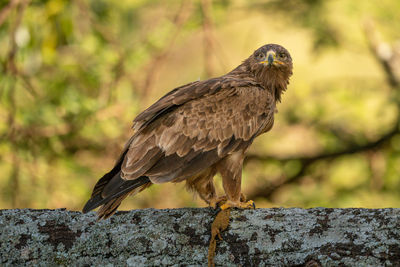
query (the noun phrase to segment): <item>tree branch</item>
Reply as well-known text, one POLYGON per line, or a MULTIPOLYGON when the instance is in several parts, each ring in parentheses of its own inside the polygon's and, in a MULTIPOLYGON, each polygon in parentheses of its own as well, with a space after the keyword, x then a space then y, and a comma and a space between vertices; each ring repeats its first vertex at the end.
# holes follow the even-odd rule
POLYGON ((396 53, 394 53, 394 49, 388 44, 382 41, 378 32, 375 28, 374 22, 370 19, 364 23, 364 29, 365 35, 367 39, 368 44, 373 55, 382 67, 385 74, 387 78, 388 82, 393 88, 398 89, 400 83, 400 79, 394 70, 394 62, 400 59, 396 58, 396 53))
POLYGON ((6 19, 13 8, 19 4, 20 0, 11 0, 7 5, 0 10, 0 27, 3 24, 6 19))
MULTIPOLYGON (((108 220, 97 222, 94 213, 85 214, 63 210, 0 210, 0 265, 57 265, 74 266, 93 265, 102 266, 109 265, 142 266, 206 266, 210 236, 210 227, 216 212, 210 208, 194 209, 186 209, 161 210, 149 209, 118 212, 108 220)), ((302 209, 275 209, 231 210, 229 229, 221 233, 223 240, 217 243, 215 260, 216 266, 395 266, 400 260, 400 226, 400 209, 336 209, 316 208, 306 210, 302 209)))
POLYGON ((347 148, 340 151, 323 153, 312 156, 279 157, 269 156, 262 156, 254 154, 251 154, 246 157, 246 162, 251 161, 256 161, 267 162, 272 160, 276 160, 284 163, 290 161, 297 160, 303 163, 309 164, 319 160, 328 160, 340 157, 341 156, 353 154, 378 149, 382 147, 385 144, 394 136, 399 133, 400 133, 399 129, 398 124, 394 124, 396 125, 387 133, 378 139, 374 141, 369 142, 365 144, 361 145, 355 143, 347 148))

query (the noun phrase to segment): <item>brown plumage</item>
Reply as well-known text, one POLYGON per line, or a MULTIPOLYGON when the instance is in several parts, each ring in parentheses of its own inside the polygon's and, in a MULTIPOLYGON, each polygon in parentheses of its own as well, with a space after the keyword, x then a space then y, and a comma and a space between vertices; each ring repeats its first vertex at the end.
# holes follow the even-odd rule
POLYGON ((95 186, 91 197, 82 211, 87 212, 102 205, 98 213, 99 218, 107 218, 113 214, 124 198, 131 194, 138 193, 153 183, 178 182, 186 180, 188 188, 196 191, 203 200, 213 206, 223 198, 217 198, 212 179, 217 172, 221 174, 227 201, 232 206, 242 207, 241 197, 241 177, 244 154, 257 136, 270 130, 273 125, 276 102, 280 101, 282 92, 286 90, 292 71, 292 60, 287 50, 281 46, 274 44, 268 44, 258 49, 240 65, 232 71, 220 77, 191 83, 174 89, 136 117, 133 125, 134 133, 126 145, 114 168, 100 179, 95 186))

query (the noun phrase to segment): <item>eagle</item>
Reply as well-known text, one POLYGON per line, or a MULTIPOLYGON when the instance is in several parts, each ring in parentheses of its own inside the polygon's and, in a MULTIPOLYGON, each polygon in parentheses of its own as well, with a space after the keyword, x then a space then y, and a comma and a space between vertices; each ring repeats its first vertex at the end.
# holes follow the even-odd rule
POLYGON ((285 48, 277 44, 268 44, 259 48, 236 68, 222 76, 202 81, 195 81, 172 90, 137 116, 133 122, 133 134, 124 147, 113 168, 96 183, 90 198, 83 209, 84 213, 101 206, 98 212, 98 219, 105 219, 114 214, 121 203, 127 196, 137 194, 152 185, 170 182, 175 183, 185 181, 188 189, 197 193, 211 208, 222 203, 221 208, 252 208, 253 201, 246 201, 241 191, 241 180, 243 163, 246 152, 256 137, 270 130, 273 125, 277 102, 281 102, 281 96, 288 86, 293 66, 291 56, 285 48), (225 196, 218 196, 214 187, 213 178, 217 172, 221 175, 225 196))

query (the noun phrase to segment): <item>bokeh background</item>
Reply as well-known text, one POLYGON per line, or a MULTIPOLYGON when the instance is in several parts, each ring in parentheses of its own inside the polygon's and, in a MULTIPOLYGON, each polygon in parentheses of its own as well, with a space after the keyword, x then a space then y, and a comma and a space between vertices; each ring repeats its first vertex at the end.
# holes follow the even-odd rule
MULTIPOLYGON (((399 128, 400 86, 400 1, 392 0, 330 0, 277 0, 261 1, 231 0, 114 1, 110 0, 1 0, 0 8, 0 208, 64 208, 79 210, 88 198, 96 181, 111 168, 122 147, 131 134, 131 122, 138 113, 171 89, 192 81, 221 75, 231 70, 260 46, 269 43, 280 43, 291 52, 294 63, 294 73, 288 90, 283 97, 273 130, 257 139, 249 151, 244 170, 243 191, 261 207, 370 207, 400 207, 400 132, 399 128)), ((186 190, 182 184, 156 185, 123 203, 121 209, 152 207, 156 208, 197 207, 205 205, 186 190)), ((220 190, 220 178, 215 177, 220 190)))

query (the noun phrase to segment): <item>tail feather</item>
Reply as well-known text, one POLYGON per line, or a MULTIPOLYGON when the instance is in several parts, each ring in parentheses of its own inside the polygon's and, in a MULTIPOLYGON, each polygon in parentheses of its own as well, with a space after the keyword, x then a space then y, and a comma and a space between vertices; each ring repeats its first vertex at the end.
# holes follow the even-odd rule
POLYGON ((98 220, 105 219, 113 215, 114 214, 121 203, 123 199, 125 199, 129 194, 130 193, 126 193, 114 199, 113 199, 105 204, 99 209, 97 213, 98 217, 98 220))
MULTIPOLYGON (((83 213, 86 213, 93 209, 105 204, 105 206, 110 203, 120 203, 116 206, 118 207, 122 200, 133 190, 149 183, 151 183, 148 177, 142 176, 134 180, 125 180, 120 177, 120 173, 119 173, 111 179, 106 183, 102 182, 102 186, 101 187, 96 184, 95 190, 97 186, 96 194, 92 194, 91 198, 85 205, 83 209, 83 213), (105 189, 107 189, 106 194, 103 194, 105 189), (109 182, 112 186, 108 186, 109 182), (117 180, 117 182, 114 181, 117 180)), ((99 183, 102 181, 100 179, 99 183)))
POLYGON ((98 214, 98 218, 99 220, 104 219, 106 219, 114 214, 121 203, 128 195, 134 195, 140 192, 152 184, 153 183, 149 182, 137 187, 131 191, 113 199, 105 204, 99 209, 98 214))
MULTIPOLYGON (((91 196, 92 198, 102 192, 104 188, 117 174, 119 175, 121 168, 122 163, 127 152, 127 150, 125 150, 120 156, 112 170, 104 175, 96 184, 94 188, 91 196)), ((128 141, 128 143, 126 146, 130 143, 128 141)))
POLYGON ((102 206, 98 212, 99 219, 104 219, 114 214, 116 210, 123 200, 130 194, 135 194, 143 190, 152 184, 149 178, 145 176, 141 176, 133 180, 126 180, 121 177, 121 166, 128 151, 128 148, 134 137, 134 135, 126 144, 123 151, 112 170, 104 175, 96 184, 90 198, 85 205, 82 211, 86 213, 100 206, 102 206))

